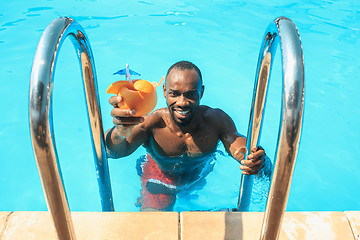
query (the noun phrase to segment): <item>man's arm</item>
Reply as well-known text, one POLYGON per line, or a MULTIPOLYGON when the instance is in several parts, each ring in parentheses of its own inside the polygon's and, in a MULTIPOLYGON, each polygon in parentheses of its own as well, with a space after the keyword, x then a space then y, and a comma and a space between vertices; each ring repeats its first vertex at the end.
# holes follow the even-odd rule
POLYGON ((106 138, 106 148, 108 157, 113 158, 119 158, 127 156, 134 152, 138 147, 144 143, 146 139, 146 135, 147 135, 143 129, 136 129, 140 127, 136 127, 133 129, 130 136, 126 137, 119 132, 116 127, 114 127, 108 130, 107 130, 105 134, 106 138))
POLYGON ((118 158, 128 156, 133 152, 141 145, 145 142, 148 136, 148 124, 144 117, 134 117, 135 112, 131 110, 122 109, 118 108, 118 104, 122 101, 122 97, 115 97, 117 96, 109 98, 109 103, 114 107, 111 113, 113 119, 114 127, 106 131, 105 136, 105 140, 107 153, 108 157, 114 158, 118 158))
POLYGON ((246 138, 238 133, 236 129, 235 125, 233 121, 226 113, 219 109, 216 109, 217 113, 216 113, 218 125, 220 130, 220 139, 224 145, 225 148, 228 153, 241 164, 240 168, 242 171, 242 173, 247 175, 256 174, 260 170, 262 166, 262 162, 264 158, 265 154, 264 150, 260 147, 255 148, 251 149, 251 154, 247 155, 247 159, 243 159, 246 153, 246 138))

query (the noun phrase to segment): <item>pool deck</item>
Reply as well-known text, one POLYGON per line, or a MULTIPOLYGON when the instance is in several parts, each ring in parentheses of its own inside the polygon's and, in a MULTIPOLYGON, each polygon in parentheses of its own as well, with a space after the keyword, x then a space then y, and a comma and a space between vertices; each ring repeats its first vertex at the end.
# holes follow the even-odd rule
MULTIPOLYGON (((166 240, 179 239, 185 240, 196 239, 259 239, 261 226, 264 213, 258 212, 162 212, 108 212, 104 213, 98 212, 71 212, 77 239, 142 239, 166 240)), ((348 212, 286 212, 279 239, 283 240, 288 239, 322 239, 326 240, 335 239, 347 240, 360 239, 360 211, 350 211, 348 212)), ((44 239, 58 239, 49 212, 31 212, 0 212, 0 240, 44 239)))

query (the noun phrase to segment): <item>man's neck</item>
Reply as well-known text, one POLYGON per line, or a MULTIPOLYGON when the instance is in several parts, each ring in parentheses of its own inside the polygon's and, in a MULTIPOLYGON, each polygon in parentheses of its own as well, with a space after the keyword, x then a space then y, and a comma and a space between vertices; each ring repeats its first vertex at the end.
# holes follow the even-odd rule
POLYGON ((192 133, 196 132, 199 127, 200 123, 199 118, 199 111, 198 111, 191 121, 187 124, 183 126, 176 123, 174 120, 171 116, 169 112, 168 113, 168 117, 169 121, 168 122, 168 126, 172 132, 174 132, 176 135, 181 136, 187 133, 191 134, 192 133))

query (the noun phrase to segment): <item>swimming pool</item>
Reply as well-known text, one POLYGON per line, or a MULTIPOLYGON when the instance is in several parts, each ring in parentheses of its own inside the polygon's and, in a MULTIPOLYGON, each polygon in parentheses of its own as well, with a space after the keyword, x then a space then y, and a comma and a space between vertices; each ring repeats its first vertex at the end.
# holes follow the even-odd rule
MULTIPOLYGON (((359 61, 359 10, 360 4, 349 1, 323 1, 316 3, 310 2, 283 1, 274 5, 265 1, 196 1, 136 1, 39 1, 35 4, 24 1, 3 2, 0 12, 0 73, 3 81, 0 90, 1 113, 0 124, 0 160, 2 164, 0 171, 0 210, 47 210, 30 142, 28 118, 28 103, 30 71, 36 47, 42 32, 52 20, 61 16, 71 16, 84 27, 90 40, 95 60, 105 130, 112 125, 106 89, 111 82, 119 79, 111 74, 128 64, 145 79, 157 82, 174 62, 185 59, 194 62, 202 71, 205 87, 202 103, 214 107, 221 108, 232 116, 240 133, 246 134, 257 58, 262 36, 269 22, 278 16, 286 16, 292 19, 297 26, 302 40, 305 62, 305 112, 302 138, 289 198, 287 210, 305 211, 338 210, 360 210, 360 177, 357 170, 360 166, 357 156, 360 151, 359 138, 360 108, 356 90, 360 86, 357 80, 359 61)), ((54 88, 54 124, 57 147, 71 211, 101 211, 100 203, 94 167, 79 67, 71 42, 66 40, 58 59, 54 88)), ((230 159, 219 156, 214 171, 207 177, 208 185, 197 193, 177 201, 176 210, 220 208, 236 206, 240 178, 237 164, 230 159), (219 179, 226 180, 219 184, 219 179)), ((116 211, 138 211, 134 204, 139 194, 140 182, 135 170, 136 156, 109 162, 116 211)), ((278 53, 273 69, 262 137, 262 144, 271 158, 274 154, 279 118, 281 87, 280 56, 278 53)), ((159 101, 157 107, 164 107, 165 103, 159 92, 159 101)), ((144 149, 139 149, 133 156, 144 154, 144 149)))

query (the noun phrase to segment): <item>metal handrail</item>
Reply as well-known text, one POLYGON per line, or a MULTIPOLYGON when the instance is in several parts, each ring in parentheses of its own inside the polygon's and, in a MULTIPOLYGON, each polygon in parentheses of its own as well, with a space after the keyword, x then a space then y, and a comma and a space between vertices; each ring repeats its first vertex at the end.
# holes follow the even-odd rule
POLYGON ((29 109, 29 115, 31 136, 33 148, 48 207, 51 213, 59 239, 75 239, 74 231, 66 195, 63 184, 59 162, 56 149, 52 116, 52 96, 53 80, 56 64, 57 57, 63 42, 69 35, 76 51, 81 69, 81 73, 85 92, 89 124, 94 155, 102 207, 103 211, 114 211, 113 205, 108 165, 106 154, 104 140, 104 136, 97 86, 95 67, 91 49, 88 39, 84 30, 79 23, 70 18, 60 18, 53 21, 45 30, 38 44, 32 67, 30 88, 29 109))
MULTIPOLYGON (((302 48, 300 37, 296 27, 292 21, 285 17, 278 17, 269 25, 264 35, 259 54, 249 125, 247 139, 247 143, 248 155, 250 149, 259 145, 262 125, 262 118, 265 107, 268 85, 272 67, 278 43, 280 42, 282 61, 283 78, 282 99, 282 104, 278 137, 275 158, 275 165, 268 199, 264 217, 261 235, 260 239, 269 239, 273 240, 278 238, 284 213, 286 208, 292 177, 299 146, 300 141, 303 117, 304 101, 304 64, 302 48)), ((242 180, 240 189, 238 209, 248 211, 253 180, 254 176, 242 175, 242 180)))

